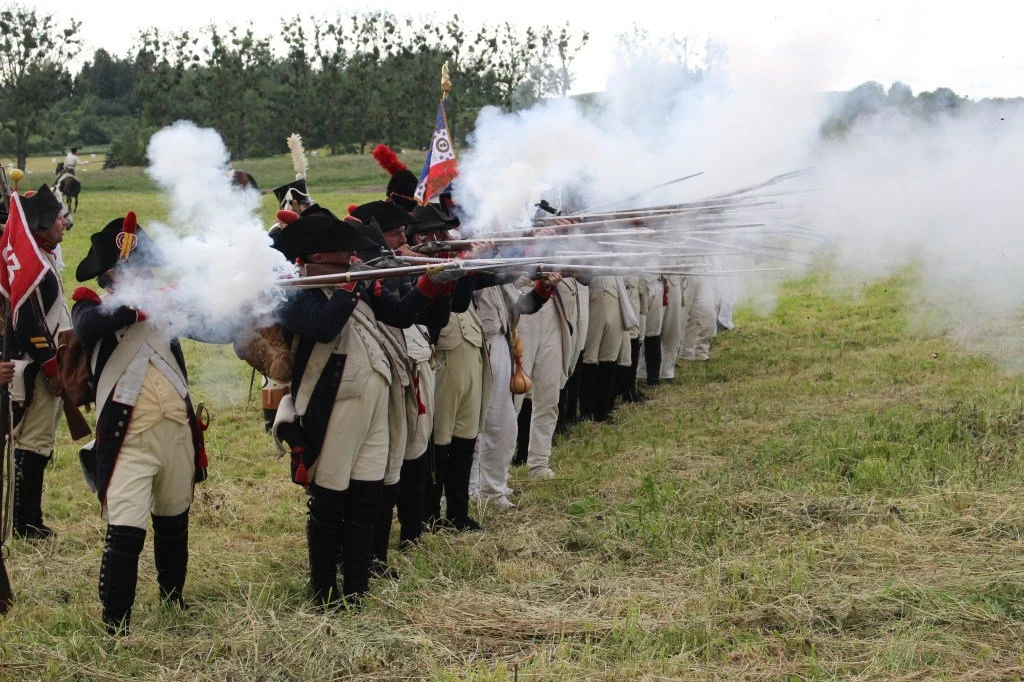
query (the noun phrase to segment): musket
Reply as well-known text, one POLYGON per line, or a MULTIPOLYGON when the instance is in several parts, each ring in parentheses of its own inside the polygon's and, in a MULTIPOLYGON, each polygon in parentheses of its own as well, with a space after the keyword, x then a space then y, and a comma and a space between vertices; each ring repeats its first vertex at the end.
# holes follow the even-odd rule
MULTIPOLYGON (((736 211, 749 208, 788 207, 776 201, 759 200, 758 196, 738 199, 706 201, 619 210, 615 211, 581 214, 571 218, 584 223, 615 219, 631 219, 650 218, 677 214, 686 216, 701 217, 705 214, 715 216, 727 211, 736 211)), ((534 221, 539 225, 547 227, 559 220, 565 220, 565 217, 541 216, 534 221)))
POLYGON ((286 290, 319 288, 362 281, 370 281, 415 275, 430 274, 446 271, 463 270, 468 272, 479 271, 522 265, 521 263, 488 263, 482 260, 471 264, 460 260, 451 260, 442 262, 389 268, 358 270, 331 274, 308 276, 276 280, 274 285, 286 290))
MULTIPOLYGON (((13 510, 13 484, 14 478, 12 424, 12 405, 9 385, 2 385, 0 389, 0 422, 4 439, 2 460, 0 458, 0 616, 9 612, 14 600, 13 589, 5 566, 3 548, 10 536, 13 510)), ((13 337, 9 299, 5 299, 3 308, 4 320, 4 332, 2 354, 2 362, 10 362, 11 345, 10 341, 13 337)))
POLYGON ((702 171, 664 182, 654 185, 629 196, 610 201, 605 202, 589 208, 580 210, 573 213, 566 214, 571 216, 588 212, 594 209, 619 203, 624 203, 632 201, 652 191, 679 183, 689 179, 703 175, 702 171))
POLYGON ((457 251, 471 248, 478 244, 483 243, 493 248, 503 245, 526 244, 541 243, 552 240, 562 241, 572 239, 583 239, 625 237, 633 237, 639 234, 652 233, 656 232, 648 228, 642 228, 635 230, 594 233, 583 235, 546 235, 503 237, 472 239, 445 240, 428 242, 410 247, 415 252, 428 255, 444 252, 457 251))

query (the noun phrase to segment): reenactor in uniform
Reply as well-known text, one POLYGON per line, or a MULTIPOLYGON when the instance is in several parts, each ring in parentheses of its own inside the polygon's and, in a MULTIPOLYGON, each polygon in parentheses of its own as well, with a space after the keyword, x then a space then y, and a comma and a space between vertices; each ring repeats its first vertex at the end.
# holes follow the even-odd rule
POLYGON ((558 424, 561 394, 575 370, 582 351, 586 333, 585 322, 580 305, 581 298, 589 296, 585 285, 575 278, 563 278, 558 284, 551 298, 551 305, 544 307, 535 314, 520 319, 520 335, 523 341, 523 370, 531 377, 532 387, 528 397, 519 401, 518 438, 518 456, 527 467, 529 477, 539 479, 551 479, 555 474, 549 465, 553 438, 558 424))
POLYGON ((524 293, 509 282, 509 277, 481 274, 466 279, 475 285, 474 305, 487 341, 489 370, 492 378, 492 386, 483 425, 476 443, 475 462, 469 484, 471 498, 475 492, 482 503, 498 509, 512 509, 515 505, 507 499, 511 491, 508 485, 509 467, 514 456, 516 441, 516 417, 514 397, 511 388, 513 369, 512 347, 521 315, 530 316, 536 314, 553 294, 562 276, 549 274, 524 293))
MULTIPOLYGON (((424 353, 425 325, 444 327, 450 316, 452 283, 445 285, 413 326, 402 329, 378 321, 394 376, 390 388, 389 419, 389 454, 380 507, 375 525, 372 572, 393 574, 388 565, 388 552, 394 513, 397 505, 401 529, 400 544, 407 546, 417 541, 421 533, 427 466, 426 453, 433 421, 433 372, 430 366, 429 339, 424 353)), ((371 239, 379 243, 385 253, 400 253, 407 242, 404 229, 415 221, 411 214, 391 201, 375 201, 350 208, 350 214, 364 224, 371 239)), ((381 280, 383 286, 399 296, 405 296, 416 284, 416 278, 408 276, 381 280)))
MULTIPOLYGON (((368 589, 374 532, 388 462, 389 446, 388 406, 393 375, 377 320, 398 328, 407 328, 421 315, 446 282, 448 273, 420 277, 415 287, 401 299, 378 282, 358 282, 295 292, 289 299, 281 313, 281 324, 297 338, 291 394, 283 400, 275 422, 275 434, 290 445, 293 481, 306 487, 309 496, 307 530, 311 588, 315 603, 337 605, 340 596, 348 603, 357 603, 368 589), (338 554, 342 557, 344 580, 340 594, 337 585, 338 554)), ((379 247, 365 236, 357 219, 340 220, 327 212, 317 212, 300 217, 275 237, 274 244, 287 258, 334 268, 339 272, 349 271, 355 251, 379 247)))
POLYGON ((683 360, 708 360, 712 341, 717 332, 717 314, 715 303, 714 283, 711 277, 697 276, 688 276, 683 278, 683 291, 684 301, 682 315, 682 337, 678 357, 683 360))
POLYGON ((44 523, 41 507, 44 473, 54 450, 56 429, 62 412, 62 388, 57 365, 54 340, 58 332, 71 328, 71 319, 66 305, 60 273, 59 244, 68 225, 61 203, 46 184, 35 192, 20 198, 25 221, 41 252, 51 266, 31 296, 35 300, 25 301, 17 316, 11 353, 18 370, 11 393, 15 401, 13 438, 15 466, 14 508, 13 521, 15 535, 29 539, 46 539, 54 534, 44 523))
POLYGON ((610 421, 617 385, 617 368, 623 358, 624 344, 628 362, 628 328, 637 324, 636 320, 626 319, 622 313, 629 311, 628 295, 621 277, 599 276, 592 279, 589 285, 589 322, 587 339, 584 348, 581 384, 581 410, 585 417, 601 422, 610 421))
MULTIPOLYGON (((153 547, 160 598, 166 604, 183 606, 183 590, 187 572, 189 514, 195 482, 205 480, 207 464, 201 426, 189 395, 186 367, 179 341, 166 326, 148 319, 145 311, 106 302, 89 287, 79 287, 74 293, 73 316, 75 333, 82 343, 97 382, 96 402, 97 428, 87 475, 96 489, 108 526, 99 577, 99 596, 103 606, 102 619, 109 633, 127 633, 136 592, 139 559, 150 520, 153 528, 153 547)), ((91 248, 75 272, 79 282, 94 279, 107 291, 115 291, 128 267, 135 275, 159 263, 158 250, 143 231, 124 227, 135 222, 134 214, 113 221, 91 237, 91 248)), ((226 338, 205 340, 225 343, 226 338)))
POLYGON ((683 278, 678 275, 669 275, 664 278, 664 317, 662 325, 661 348, 661 363, 660 378, 669 382, 674 381, 676 361, 681 346, 683 331, 683 278))

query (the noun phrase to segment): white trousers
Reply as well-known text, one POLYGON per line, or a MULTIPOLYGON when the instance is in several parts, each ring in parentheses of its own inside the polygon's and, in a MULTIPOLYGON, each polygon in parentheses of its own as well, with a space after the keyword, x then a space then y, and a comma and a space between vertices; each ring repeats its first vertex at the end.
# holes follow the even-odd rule
POLYGON ((194 449, 190 425, 164 418, 141 433, 128 433, 116 460, 107 491, 103 515, 108 524, 147 529, 151 514, 159 516, 176 516, 188 510, 192 502, 195 472, 194 449))
POLYGON ((683 337, 679 352, 679 358, 686 360, 708 360, 712 340, 717 331, 714 286, 710 277, 686 277, 684 281, 684 308, 683 337))
POLYGON ((514 455, 516 440, 516 416, 510 387, 512 364, 508 343, 503 335, 489 336, 490 348, 489 358, 493 381, 489 404, 484 427, 477 438, 473 467, 471 471, 470 490, 471 496, 475 493, 482 499, 500 497, 509 494, 508 480, 509 468, 514 455))
POLYGON ((681 306, 682 302, 682 289, 678 278, 669 278, 667 291, 668 305, 664 309, 664 315, 662 329, 662 360, 660 374, 662 379, 674 379, 675 362, 682 339, 683 310, 681 306))
MULTIPOLYGON (((524 343, 523 354, 524 369, 532 380, 531 398, 532 406, 527 467, 532 470, 547 467, 550 460, 552 441, 558 417, 558 404, 563 366, 563 351, 560 329, 561 321, 553 304, 549 303, 534 315, 524 316, 520 319, 519 332, 524 343)), ((521 395, 515 401, 517 414, 522 404, 521 395)))

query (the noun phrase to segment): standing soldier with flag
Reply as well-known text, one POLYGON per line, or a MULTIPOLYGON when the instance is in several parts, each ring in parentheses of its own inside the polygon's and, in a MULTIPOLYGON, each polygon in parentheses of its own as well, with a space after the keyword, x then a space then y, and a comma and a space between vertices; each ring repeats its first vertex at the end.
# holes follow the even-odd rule
POLYGON ((54 450, 56 429, 62 409, 61 396, 63 390, 58 371, 54 340, 57 333, 71 326, 60 276, 56 250, 67 227, 62 205, 46 184, 25 198, 12 197, 10 216, 3 237, 0 241, 7 271, 3 292, 11 302, 13 337, 4 341, 11 343, 11 356, 16 362, 18 369, 12 394, 15 401, 13 438, 15 463, 14 531, 17 536, 29 539, 46 539, 54 533, 43 521, 41 506, 44 472, 54 450))

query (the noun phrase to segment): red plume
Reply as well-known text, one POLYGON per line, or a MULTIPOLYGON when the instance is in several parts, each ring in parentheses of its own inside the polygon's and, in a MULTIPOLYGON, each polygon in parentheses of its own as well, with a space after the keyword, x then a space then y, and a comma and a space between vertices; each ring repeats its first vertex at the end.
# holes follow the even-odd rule
POLYGON ((279 210, 276 214, 277 221, 283 225, 288 225, 298 220, 299 216, 297 213, 289 210, 279 210))
POLYGON ((347 207, 347 211, 349 215, 352 215, 359 205, 355 204, 351 204, 347 207))
POLYGON ((408 170, 407 166, 401 162, 393 150, 383 144, 379 144, 374 149, 372 153, 380 166, 391 175, 401 171, 408 170))
POLYGON ((122 226, 122 232, 132 234, 136 234, 137 224, 137 217, 134 211, 130 211, 126 213, 122 226))

